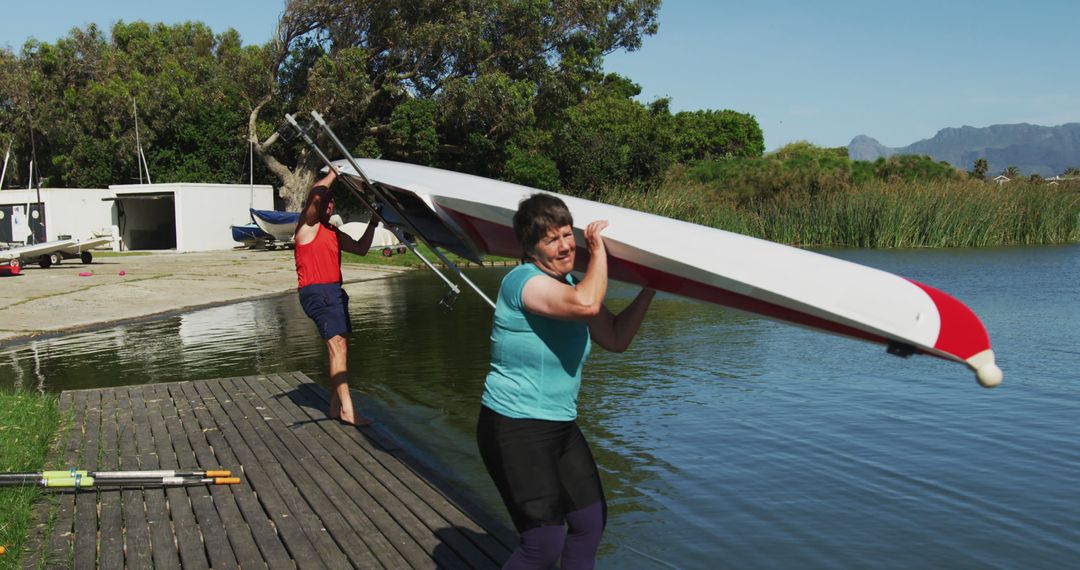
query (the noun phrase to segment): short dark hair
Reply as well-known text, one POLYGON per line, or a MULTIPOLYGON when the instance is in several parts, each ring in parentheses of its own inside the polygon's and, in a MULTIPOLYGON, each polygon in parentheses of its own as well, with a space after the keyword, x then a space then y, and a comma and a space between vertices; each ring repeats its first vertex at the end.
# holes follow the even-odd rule
POLYGON ((333 195, 329 187, 322 185, 316 185, 311 188, 305 201, 303 209, 306 209, 317 198, 322 206, 333 200, 333 195))
POLYGON ((565 203, 559 198, 551 194, 537 193, 522 200, 513 219, 514 232, 523 249, 523 257, 528 258, 534 247, 550 230, 573 224, 573 219, 565 203))

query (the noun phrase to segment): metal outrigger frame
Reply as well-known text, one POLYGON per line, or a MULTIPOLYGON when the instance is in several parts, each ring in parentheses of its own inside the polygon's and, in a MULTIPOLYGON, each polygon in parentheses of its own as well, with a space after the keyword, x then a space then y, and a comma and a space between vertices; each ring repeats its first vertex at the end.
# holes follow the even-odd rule
POLYGON ((464 282, 469 286, 494 310, 495 304, 478 286, 466 277, 459 267, 441 253, 384 191, 364 173, 355 159, 318 112, 311 111, 312 121, 305 126, 301 126, 292 114, 286 114, 286 121, 304 141, 352 192, 355 197, 370 211, 374 219, 382 223, 431 270, 443 280, 449 290, 438 303, 442 306, 452 310, 461 289, 419 251, 414 242, 407 239, 405 233, 407 232, 421 241, 449 268, 464 282), (359 183, 355 177, 344 176, 310 135, 310 131, 316 128, 322 131, 361 179, 359 183), (375 204, 393 212, 396 217, 401 220, 404 230, 397 225, 388 223, 375 204))

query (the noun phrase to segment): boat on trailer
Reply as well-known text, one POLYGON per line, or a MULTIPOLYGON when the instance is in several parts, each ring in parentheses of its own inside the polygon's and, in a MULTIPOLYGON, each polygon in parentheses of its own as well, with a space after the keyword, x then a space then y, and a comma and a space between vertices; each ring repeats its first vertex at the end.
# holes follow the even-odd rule
MULTIPOLYGON (((103 236, 81 240, 68 238, 35 244, 26 245, 0 251, 0 263, 8 266, 7 272, 11 272, 14 265, 11 261, 18 261, 20 267, 35 261, 41 268, 47 268, 60 263, 65 259, 79 258, 83 264, 88 264, 92 262, 93 256, 90 250, 107 244, 113 241, 111 237, 103 236)), ((15 270, 12 274, 18 274, 19 270, 15 270)))
POLYGON ((271 236, 273 240, 284 243, 289 243, 292 241, 296 226, 300 214, 297 212, 285 212, 273 210, 258 210, 253 208, 249 210, 252 221, 267 234, 271 236))
POLYGON ((91 250, 96 249, 109 244, 113 241, 111 236, 96 236, 85 240, 76 240, 75 244, 62 248, 57 251, 59 258, 54 256, 51 261, 55 265, 66 259, 79 259, 82 264, 91 264, 93 260, 93 255, 91 250))
POLYGON ((261 244, 265 244, 274 240, 274 237, 266 232, 256 223, 251 223, 242 225, 234 225, 230 226, 232 239, 249 247, 255 247, 261 244))

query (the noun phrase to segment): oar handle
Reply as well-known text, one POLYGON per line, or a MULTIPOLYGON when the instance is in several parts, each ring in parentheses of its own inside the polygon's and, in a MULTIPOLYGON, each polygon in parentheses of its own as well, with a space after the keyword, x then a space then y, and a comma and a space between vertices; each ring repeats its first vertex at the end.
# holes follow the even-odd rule
POLYGON ((181 477, 170 477, 115 479, 99 479, 95 481, 97 487, 112 486, 132 486, 155 487, 182 486, 207 485, 224 485, 239 484, 241 480, 237 477, 212 477, 185 476, 181 477))
POLYGON ((231 476, 231 471, 227 470, 158 470, 154 471, 123 471, 101 472, 91 472, 90 474, 100 480, 147 478, 172 477, 226 477, 231 476))

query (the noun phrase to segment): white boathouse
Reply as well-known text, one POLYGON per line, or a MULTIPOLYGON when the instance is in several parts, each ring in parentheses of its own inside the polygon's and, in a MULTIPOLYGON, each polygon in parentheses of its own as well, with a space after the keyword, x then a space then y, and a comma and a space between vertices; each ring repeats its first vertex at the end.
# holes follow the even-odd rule
POLYGON ((39 191, 32 189, 0 190, 0 243, 26 243, 34 233, 38 241, 52 241, 67 236, 83 240, 94 235, 112 235, 114 250, 172 250, 186 252, 229 249, 237 245, 232 239, 230 226, 251 223, 249 208, 273 210, 273 188, 267 185, 183 183, 114 185, 106 189, 74 189, 44 188, 39 191))

